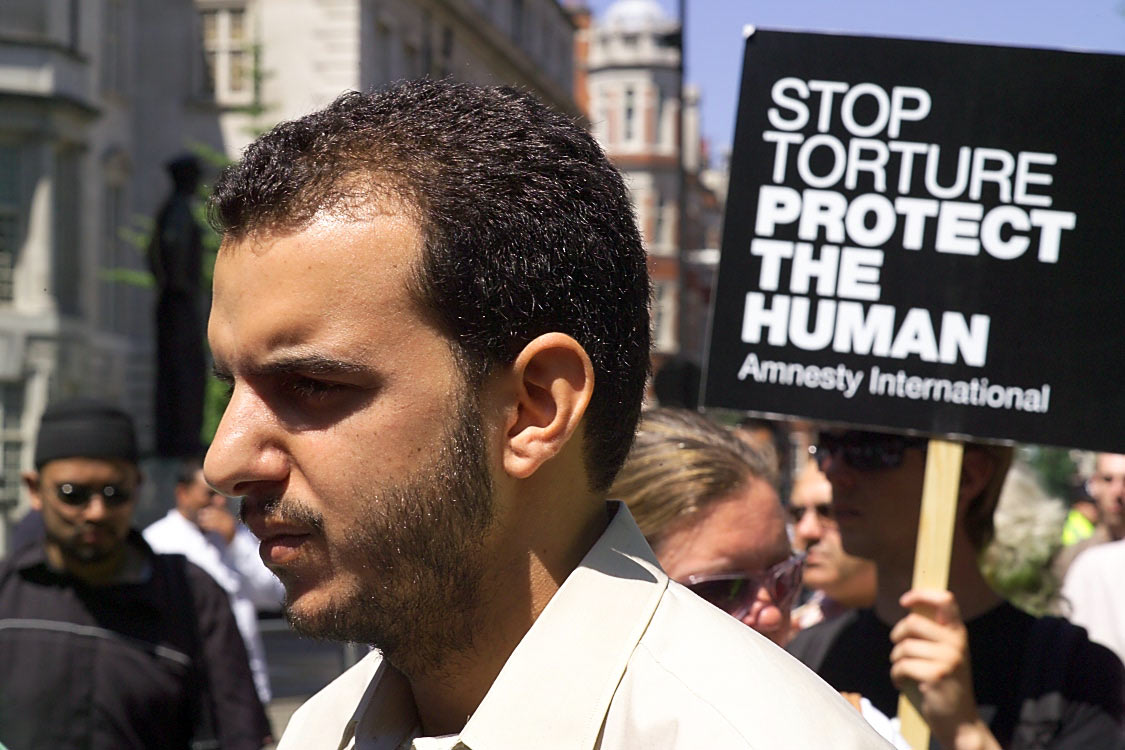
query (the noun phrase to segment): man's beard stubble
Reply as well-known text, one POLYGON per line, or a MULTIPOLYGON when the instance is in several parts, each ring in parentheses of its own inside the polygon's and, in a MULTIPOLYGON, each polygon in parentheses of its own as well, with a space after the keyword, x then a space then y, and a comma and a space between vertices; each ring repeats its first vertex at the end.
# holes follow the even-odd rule
MULTIPOLYGON (((378 647, 386 658, 407 673, 428 672, 441 665, 447 656, 470 649, 478 626, 481 588, 484 571, 484 538, 493 518, 492 488, 479 409, 472 393, 462 392, 450 418, 450 425, 432 462, 400 484, 339 499, 353 511, 353 521, 329 553, 333 568, 343 564, 361 572, 360 588, 332 602, 329 607, 308 614, 295 611, 286 600, 286 617, 297 632, 311 637, 370 644, 378 647)), ((298 502, 278 499, 268 511, 287 519, 299 520, 320 531, 324 523, 318 513, 298 502)))
POLYGON ((88 565, 102 562, 123 554, 127 539, 119 534, 111 527, 105 524, 80 524, 69 534, 57 532, 46 523, 45 537, 56 546, 64 558, 81 565, 88 565), (97 526, 115 539, 108 547, 100 547, 82 542, 78 539, 87 526, 97 526))

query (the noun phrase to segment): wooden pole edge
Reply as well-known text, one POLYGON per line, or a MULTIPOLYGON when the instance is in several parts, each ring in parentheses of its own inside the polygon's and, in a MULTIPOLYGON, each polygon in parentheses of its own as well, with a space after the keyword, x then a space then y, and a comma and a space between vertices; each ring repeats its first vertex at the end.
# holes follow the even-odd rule
MULTIPOLYGON (((963 451, 962 443, 938 439, 930 439, 928 447, 913 575, 913 588, 947 589, 955 526, 963 451)), ((901 734, 914 750, 928 750, 930 729, 905 691, 899 696, 898 711, 901 734)))

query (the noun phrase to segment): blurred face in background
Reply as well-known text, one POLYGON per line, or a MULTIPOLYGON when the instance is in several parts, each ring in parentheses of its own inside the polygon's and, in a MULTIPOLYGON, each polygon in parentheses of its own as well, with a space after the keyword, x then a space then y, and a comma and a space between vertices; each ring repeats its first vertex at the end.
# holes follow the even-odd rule
POLYGON ((1125 455, 1101 453, 1097 456, 1094 475, 1088 481, 1087 490, 1097 505, 1100 522, 1106 526, 1113 539, 1125 538, 1125 455))
POLYGON ((747 485, 724 498, 709 503, 665 533, 655 545, 658 560, 668 575, 782 646, 787 637, 793 596, 799 586, 800 566, 793 564, 783 514, 776 492, 765 480, 751 479, 747 485))
POLYGON ((847 431, 820 433, 816 455, 818 465, 831 484, 833 510, 843 549, 850 554, 874 559, 878 564, 912 570, 926 456, 924 440, 881 433, 847 431))
POLYGON ((175 490, 177 509, 188 520, 194 523, 198 523, 199 514, 202 509, 212 506, 225 508, 227 503, 226 497, 211 488, 205 480, 202 467, 194 473, 191 483, 177 483, 175 490))
POLYGON ((30 493, 32 507, 42 513, 46 531, 48 556, 54 564, 73 570, 104 562, 123 555, 135 504, 134 494, 139 481, 139 472, 135 466, 123 461, 83 458, 65 458, 47 462, 38 473, 32 473, 24 477, 30 493))
POLYGON ((875 565, 871 561, 847 554, 844 550, 832 506, 832 487, 827 477, 819 470, 814 462, 810 462, 795 481, 790 498, 790 513, 793 526, 793 548, 807 553, 802 581, 806 587, 823 591, 832 599, 851 607, 867 606, 874 601, 876 582, 875 565))

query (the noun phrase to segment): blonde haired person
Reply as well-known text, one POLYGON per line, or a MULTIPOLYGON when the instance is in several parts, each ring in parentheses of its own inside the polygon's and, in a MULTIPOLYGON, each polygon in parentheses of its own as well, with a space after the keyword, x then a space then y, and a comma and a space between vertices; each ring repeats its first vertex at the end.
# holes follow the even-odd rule
POLYGON ((698 414, 685 410, 661 408, 643 414, 636 441, 609 494, 627 504, 667 575, 782 646, 788 637, 790 610, 800 585, 802 556, 793 555, 786 532, 785 517, 775 488, 776 470, 768 455, 737 438, 731 431, 698 414))

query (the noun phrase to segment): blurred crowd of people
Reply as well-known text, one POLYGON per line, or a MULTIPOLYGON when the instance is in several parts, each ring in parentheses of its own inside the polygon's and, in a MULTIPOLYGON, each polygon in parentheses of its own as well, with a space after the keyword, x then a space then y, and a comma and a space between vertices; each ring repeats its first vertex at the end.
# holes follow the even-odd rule
MULTIPOLYGON (((626 503, 668 576, 792 653, 847 695, 891 741, 905 747, 892 721, 898 690, 911 683, 923 686, 927 718, 943 748, 968 729, 987 731, 1004 747, 1036 747, 1026 738, 1048 724, 1067 724, 1068 747, 1098 747, 1099 732, 1120 733, 1121 656, 1125 656, 1125 597, 1115 578, 1125 567, 1125 456, 1100 453, 1085 487, 1095 512, 1084 535, 1063 536, 1066 508, 1046 495, 1027 466, 1012 466, 1010 449, 972 444, 966 446, 949 593, 913 591, 910 584, 926 443, 923 439, 853 431, 792 432, 786 425, 751 419, 729 427, 693 411, 658 407, 644 413, 634 446, 609 495, 626 503), (1090 638, 1061 619, 1028 614, 1063 614, 1088 630, 1090 638), (921 604, 937 614, 928 622, 908 613, 921 604)), ((33 716, 36 720, 6 725, 9 742, 39 747, 44 733, 99 732, 98 726, 76 727, 74 705, 56 691, 63 683, 144 738, 213 735, 226 747, 258 747, 271 736, 261 708, 271 700, 268 672, 256 612, 279 607, 284 591, 259 558, 257 541, 204 479, 198 458, 181 462, 172 509, 140 535, 130 528, 133 495, 140 481, 131 421, 110 405, 78 398, 53 405, 43 417, 34 472, 25 477, 35 508, 20 527, 0 578, 0 648, 8 677, 0 686, 0 716, 33 716), (184 716, 136 714, 131 691, 183 689, 184 716), (170 655, 151 676, 136 668, 114 642, 121 638, 144 641, 170 655), (175 577, 187 597, 157 602, 145 591, 161 576, 175 577), (91 659, 117 665, 109 685, 86 684, 81 675, 91 659), (202 710, 206 691, 223 696, 219 712, 202 710), (154 553, 179 554, 210 575, 205 579, 172 558, 154 553), (177 661, 169 644, 179 639, 190 663, 177 661), (185 665, 203 672, 174 685, 185 665)))
POLYGON ((1012 448, 966 443, 962 467, 948 592, 913 589, 912 581, 927 439, 853 430, 795 428, 752 418, 729 428, 691 411, 661 408, 644 414, 636 444, 610 494, 625 500, 670 576, 788 650, 844 694, 897 747, 907 747, 894 719, 899 691, 913 691, 939 747, 1119 747, 1122 743, 1122 657, 1125 653, 1125 591, 1114 583, 1125 562, 1122 521, 1125 504, 1125 456, 1099 454, 1086 488, 1097 511, 1084 538, 1063 539, 1067 511, 1062 502, 1048 497, 1027 465, 1012 465, 1012 448), (788 497, 776 490, 788 483, 788 497))
MULTIPOLYGON (((965 445, 948 593, 912 589, 911 577, 927 443, 922 438, 747 420, 731 427, 688 409, 658 408, 644 412, 634 446, 609 495, 625 502, 668 576, 799 658, 842 693, 897 747, 907 747, 893 718, 899 690, 919 690, 924 714, 940 747, 961 747, 966 734, 992 739, 998 747, 1116 747, 1121 738, 1122 666, 1125 649, 1125 595, 1115 579, 1125 565, 1125 455, 1098 454, 1085 488, 1094 511, 1084 534, 1075 535, 1064 504, 1047 496, 1029 467, 1011 464, 1012 450, 992 445, 965 445)), ((36 451, 36 470, 25 477, 34 509, 19 527, 0 573, 0 716, 12 747, 45 747, 57 737, 123 731, 150 747, 177 737, 216 739, 221 747, 259 747, 272 737, 263 709, 272 697, 257 611, 278 608, 285 591, 258 555, 258 542, 204 478, 200 459, 181 462, 172 509, 140 534, 131 528, 133 500, 140 481, 132 422, 114 407, 87 398, 54 403, 44 415, 36 451), (137 712, 147 691, 169 691, 182 714, 137 712), (163 658, 139 666, 131 649, 138 641, 163 658)))

